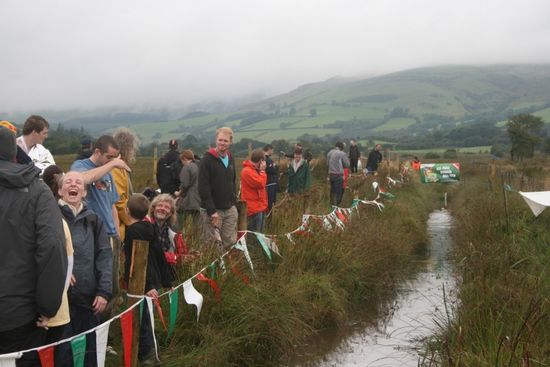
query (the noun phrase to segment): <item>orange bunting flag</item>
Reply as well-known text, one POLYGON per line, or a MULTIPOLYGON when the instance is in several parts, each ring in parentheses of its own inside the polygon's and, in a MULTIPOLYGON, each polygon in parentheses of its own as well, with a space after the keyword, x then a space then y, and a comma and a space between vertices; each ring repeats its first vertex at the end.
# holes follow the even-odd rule
POLYGON ((162 324, 165 330, 166 332, 167 330, 167 328, 165 320, 163 314, 162 308, 161 306, 158 298, 153 298, 153 301, 155 305, 157 311, 162 324))

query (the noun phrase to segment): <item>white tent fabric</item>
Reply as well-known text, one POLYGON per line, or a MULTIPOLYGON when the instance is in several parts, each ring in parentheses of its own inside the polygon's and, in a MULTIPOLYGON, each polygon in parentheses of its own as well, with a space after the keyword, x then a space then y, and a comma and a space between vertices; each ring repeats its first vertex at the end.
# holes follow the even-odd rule
POLYGON ((550 191, 527 192, 523 192, 519 191, 519 193, 523 198, 530 208, 535 216, 538 216, 546 207, 550 206, 550 191))

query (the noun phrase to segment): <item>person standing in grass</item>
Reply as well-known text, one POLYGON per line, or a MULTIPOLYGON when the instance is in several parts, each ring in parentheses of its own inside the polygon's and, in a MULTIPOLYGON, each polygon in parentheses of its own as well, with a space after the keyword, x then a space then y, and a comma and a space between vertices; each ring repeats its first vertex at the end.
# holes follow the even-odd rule
POLYGON ((273 154, 273 145, 268 144, 263 148, 265 155, 266 169, 267 179, 267 183, 266 187, 268 199, 268 207, 267 211, 270 212, 273 206, 276 201, 278 188, 279 184, 279 168, 277 164, 273 160, 271 157, 273 154))
POLYGON ((382 147, 380 144, 376 144, 375 147, 369 154, 366 165, 366 173, 376 173, 377 170, 379 165, 382 161, 383 158, 381 152, 382 147))
MULTIPOLYGON (((15 134, 9 129, 0 126, 0 233, 2 237, 0 244, 0 273, 2 280, 0 286, 0 354, 9 353, 45 345, 49 320, 59 310, 62 300, 67 272, 68 262, 61 214, 57 208, 56 202, 50 190, 39 178, 40 170, 32 164, 16 164, 17 147, 15 134)), ((17 366, 35 366, 40 365, 37 352, 25 353, 17 362, 17 366)))
POLYGON ((311 175, 307 161, 302 158, 302 149, 298 148, 294 150, 294 156, 288 168, 288 193, 293 194, 300 193, 308 189, 311 185, 311 175))
POLYGON ((344 146, 341 141, 336 142, 334 147, 327 155, 327 161, 330 184, 330 201, 332 206, 338 206, 341 202, 344 190, 344 169, 349 167, 349 161, 347 156, 343 150, 344 146))
POLYGON ((200 226, 200 197, 198 189, 198 182, 199 168, 195 161, 193 152, 190 150, 183 150, 180 156, 182 167, 179 178, 180 184, 179 190, 175 192, 177 199, 178 212, 181 213, 181 219, 180 228, 183 228, 183 223, 189 219, 193 225, 194 228, 200 226))
POLYGON ((358 162, 361 156, 361 154, 359 148, 355 139, 351 139, 350 142, 349 157, 351 173, 357 173, 358 167, 358 162))
MULTIPOLYGON (((133 240, 139 240, 148 241, 148 251, 147 264, 144 294, 155 299, 159 297, 159 291, 162 287, 167 288, 171 287, 173 279, 171 272, 158 239, 157 231, 155 225, 149 221, 144 220, 148 212, 150 205, 149 201, 143 194, 132 194, 127 202, 127 208, 129 224, 126 230, 126 235, 124 243, 125 259, 125 281, 127 285, 131 277, 130 276, 133 245, 133 240)), ((140 331, 138 358, 140 362, 154 361, 154 344, 153 333, 149 319, 149 310, 144 306, 140 331)))
POLYGON ((262 149, 253 150, 249 159, 243 162, 243 169, 241 173, 241 198, 247 205, 247 230, 257 232, 263 232, 265 213, 268 206, 268 202, 266 188, 267 181, 265 155, 262 149))
POLYGON ((237 239, 237 230, 238 212, 236 206, 236 173, 234 160, 229 150, 233 140, 233 130, 228 127, 223 127, 216 130, 215 147, 205 153, 201 161, 199 171, 199 193, 201 200, 201 214, 203 225, 203 240, 205 244, 226 247, 233 245, 237 239))

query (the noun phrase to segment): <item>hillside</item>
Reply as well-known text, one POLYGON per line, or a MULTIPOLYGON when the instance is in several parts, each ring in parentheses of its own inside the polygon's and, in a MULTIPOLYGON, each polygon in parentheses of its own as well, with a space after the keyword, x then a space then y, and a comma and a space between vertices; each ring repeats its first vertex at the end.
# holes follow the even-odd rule
POLYGON ((550 65, 501 65, 497 66, 445 66, 424 68, 404 71, 366 79, 333 78, 326 81, 302 86, 288 93, 246 106, 232 113, 216 114, 205 114, 180 120, 133 125, 145 142, 163 141, 175 136, 210 134, 219 125, 229 125, 235 129, 237 139, 250 138, 266 142, 281 138, 294 139, 304 134, 319 136, 331 135, 356 136, 362 138, 396 138, 412 134, 422 135, 434 130, 450 128, 476 121, 494 122, 506 120, 510 115, 521 112, 541 112, 545 117, 550 106, 550 65))

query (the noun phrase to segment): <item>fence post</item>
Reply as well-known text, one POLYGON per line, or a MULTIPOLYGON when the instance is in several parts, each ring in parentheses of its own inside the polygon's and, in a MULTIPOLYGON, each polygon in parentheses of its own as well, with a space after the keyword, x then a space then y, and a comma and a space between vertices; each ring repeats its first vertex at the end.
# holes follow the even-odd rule
POLYGON ((241 200, 237 202, 238 215, 238 219, 237 230, 240 231, 246 231, 247 229, 247 205, 245 201, 241 200))
MULTIPOLYGON (((145 293, 145 285, 147 269, 147 262, 149 246, 149 242, 141 240, 134 240, 132 244, 132 254, 131 259, 126 259, 126 261, 131 261, 128 285, 128 294, 141 295, 145 293)), ((140 333, 140 326, 139 307, 138 310, 138 315, 137 318, 134 312, 133 323, 132 344, 132 351, 131 366, 138 366, 138 349, 140 333)), ((140 300, 139 299, 133 298, 128 298, 128 305, 131 306, 140 300)), ((143 322, 149 322, 149 320, 143 320, 143 322)), ((143 307, 148 307, 145 303, 143 307)))

